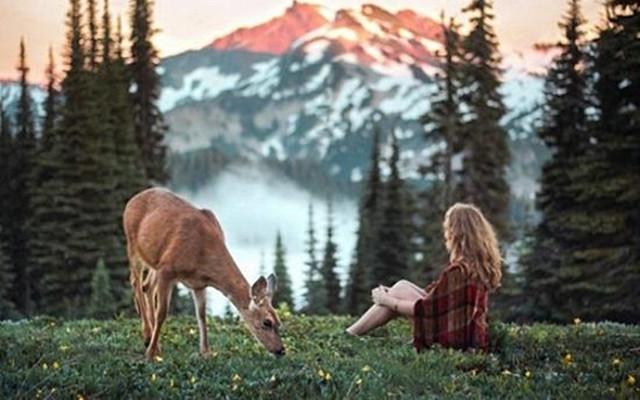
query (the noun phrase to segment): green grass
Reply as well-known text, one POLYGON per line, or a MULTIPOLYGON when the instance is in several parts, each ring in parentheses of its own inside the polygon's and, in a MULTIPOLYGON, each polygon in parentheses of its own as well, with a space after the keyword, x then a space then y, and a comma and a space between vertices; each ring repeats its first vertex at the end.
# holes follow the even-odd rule
POLYGON ((488 355, 467 353, 437 348, 417 355, 412 348, 409 323, 398 321, 365 338, 353 338, 342 333, 351 319, 343 317, 315 317, 293 316, 285 312, 283 317, 287 355, 279 360, 267 353, 247 332, 240 322, 211 318, 208 323, 213 356, 205 359, 199 356, 197 327, 194 317, 169 318, 162 332, 162 359, 155 362, 145 362, 138 321, 131 319, 104 321, 83 320, 71 321, 41 318, 19 323, 0 323, 0 398, 236 398, 360 398, 364 399, 387 398, 640 398, 639 383, 632 382, 640 377, 640 327, 606 323, 563 326, 542 325, 526 326, 494 324, 492 328, 492 352, 488 355))

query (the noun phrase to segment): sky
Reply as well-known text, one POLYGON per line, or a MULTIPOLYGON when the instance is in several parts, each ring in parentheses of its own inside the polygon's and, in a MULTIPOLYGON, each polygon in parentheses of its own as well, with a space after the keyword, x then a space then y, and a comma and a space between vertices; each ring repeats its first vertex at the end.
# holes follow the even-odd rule
MULTIPOLYGON (((239 27, 256 25, 282 13, 291 4, 291 0, 155 0, 155 25, 160 30, 154 40, 162 57, 191 49, 200 48, 212 42, 215 38, 230 32, 239 27)), ((31 68, 31 81, 43 82, 48 48, 53 47, 58 69, 62 68, 60 59, 64 41, 64 23, 68 0, 0 0, 0 78, 15 78, 19 39, 24 36, 27 47, 28 64, 31 68)), ((553 41, 558 38, 559 30, 556 24, 567 6, 564 0, 495 0, 496 28, 503 52, 526 51, 535 43, 553 41)), ((423 14, 437 18, 443 9, 449 16, 459 16, 461 10, 470 0, 319 0, 315 2, 333 9, 360 7, 364 3, 373 3, 392 11, 409 8, 423 14)), ((583 13, 592 25, 598 21, 602 12, 601 0, 583 0, 583 13)), ((112 15, 122 15, 124 28, 128 25, 128 0, 110 0, 112 15)))

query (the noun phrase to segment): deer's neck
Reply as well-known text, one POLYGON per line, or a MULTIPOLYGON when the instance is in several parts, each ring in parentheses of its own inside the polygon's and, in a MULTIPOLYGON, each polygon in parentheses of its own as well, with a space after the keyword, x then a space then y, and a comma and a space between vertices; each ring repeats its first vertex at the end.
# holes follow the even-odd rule
POLYGON ((232 303, 241 314, 248 309, 250 302, 250 285, 229 254, 228 253, 215 262, 215 267, 211 268, 210 277, 211 285, 223 293, 232 303))

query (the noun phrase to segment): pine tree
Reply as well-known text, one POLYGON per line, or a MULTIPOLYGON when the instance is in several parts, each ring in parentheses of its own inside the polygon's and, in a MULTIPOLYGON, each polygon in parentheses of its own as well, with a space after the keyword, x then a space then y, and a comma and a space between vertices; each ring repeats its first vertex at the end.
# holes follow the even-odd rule
POLYGON ((0 225, 0 320, 9 319, 17 316, 16 313, 15 305, 12 300, 10 294, 11 285, 14 280, 10 261, 6 253, 6 245, 3 239, 3 232, 2 225, 0 225))
POLYGON ((15 144, 13 150, 11 172, 13 183, 9 197, 9 210, 11 216, 7 228, 9 232, 9 255, 14 271, 13 299, 19 311, 26 314, 31 314, 33 310, 32 288, 34 283, 31 276, 33 266, 29 261, 30 253, 29 238, 27 226, 31 212, 31 198, 34 185, 33 178, 34 158, 36 142, 33 108, 33 101, 31 97, 27 79, 29 69, 26 64, 26 53, 24 43, 21 39, 18 71, 20 75, 20 93, 15 123, 16 131, 15 144))
POLYGON ((333 208, 331 199, 329 198, 327 206, 327 231, 323 259, 320 269, 326 293, 326 307, 331 313, 336 314, 340 312, 340 307, 341 303, 340 298, 340 283, 337 274, 337 246, 333 238, 334 231, 333 222, 333 208))
POLYGON ((88 66, 91 71, 96 71, 98 66, 99 41, 98 36, 98 26, 97 21, 96 0, 87 0, 87 24, 89 35, 89 41, 87 50, 88 60, 88 66))
POLYGON ((415 271, 415 280, 420 281, 432 280, 446 261, 447 255, 443 240, 442 219, 447 209, 454 201, 454 190, 457 184, 459 171, 454 170, 453 165, 454 154, 458 153, 461 149, 464 137, 464 124, 460 107, 461 103, 462 69, 461 39, 458 26, 452 18, 446 26, 442 15, 442 25, 444 36, 444 54, 440 55, 443 72, 437 75, 437 91, 434 95, 431 108, 421 119, 425 127, 425 141, 430 147, 438 149, 430 158, 430 163, 420 170, 426 178, 428 187, 421 197, 424 208, 422 217, 423 251, 425 259, 415 271))
POLYGON ((465 129, 461 151, 463 155, 462 179, 458 187, 459 199, 474 204, 480 208, 488 219, 495 227, 501 240, 509 238, 508 215, 509 188, 504 173, 510 157, 507 141, 507 131, 499 124, 506 112, 499 90, 501 73, 497 37, 491 25, 493 17, 491 0, 472 0, 464 12, 471 14, 471 31, 461 44, 465 60, 463 68, 463 90, 462 95, 467 111, 464 115, 465 129))
POLYGON ((381 224, 383 228, 378 230, 376 240, 376 248, 379 268, 375 277, 377 284, 391 285, 400 280, 408 277, 410 272, 411 248, 410 242, 411 234, 411 227, 410 216, 407 210, 407 196, 405 184, 400 175, 399 166, 399 159, 400 151, 395 133, 392 131, 392 152, 389 162, 390 175, 385 185, 385 192, 384 203, 381 214, 381 224))
POLYGON ((581 27, 584 23, 577 0, 570 0, 568 13, 560 25, 564 32, 563 42, 559 44, 561 52, 554 60, 546 78, 545 91, 544 119, 539 134, 552 151, 552 157, 543 168, 540 191, 537 197, 537 205, 542 214, 542 220, 535 230, 531 253, 525 259, 525 274, 528 291, 525 297, 531 303, 528 308, 536 314, 532 317, 562 321, 574 317, 577 310, 571 303, 581 304, 581 289, 574 290, 578 286, 583 285, 585 269, 568 263, 568 256, 580 239, 579 234, 581 223, 575 224, 583 211, 575 189, 579 185, 590 185, 589 181, 576 181, 575 175, 582 167, 580 158, 584 153, 588 140, 586 109, 590 106, 586 91, 588 78, 585 72, 584 34, 581 27))
POLYGON ((57 121, 59 104, 59 92, 56 87, 55 63, 54 60, 52 47, 49 47, 49 62, 45 72, 47 79, 47 95, 44 104, 44 110, 45 114, 42 123, 42 132, 39 145, 40 148, 49 148, 52 144, 51 139, 57 121))
POLYGON ((274 265, 273 270, 278 280, 278 287, 271 302, 278 307, 282 303, 286 303, 289 309, 293 309, 293 295, 291 283, 286 263, 286 257, 284 245, 282 239, 281 232, 277 232, 274 255, 274 265))
POLYGON ((102 258, 100 258, 93 273, 91 283, 91 296, 88 308, 89 316, 96 319, 106 319, 111 318, 115 314, 116 308, 115 300, 111 288, 111 283, 108 271, 102 258))
POLYGON ((166 148, 163 142, 166 129, 162 115, 157 105, 157 101, 160 94, 160 80, 156 70, 158 63, 158 54, 152 43, 151 39, 155 31, 152 26, 152 2, 148 0, 131 0, 131 61, 130 68, 133 84, 132 101, 134 112, 134 122, 138 145, 141 151, 142 162, 146 177, 149 181, 161 183, 168 181, 168 173, 166 169, 166 148))
POLYGON ((102 21, 102 33, 101 46, 102 54, 99 74, 97 78, 101 88, 101 124, 104 130, 104 140, 107 145, 102 147, 104 154, 112 153, 112 161, 104 166, 112 169, 112 189, 111 226, 112 236, 111 249, 108 260, 114 292, 121 307, 128 307, 130 303, 129 289, 127 281, 128 271, 124 239, 121 234, 121 215, 127 201, 146 186, 144 172, 139 162, 139 153, 136 141, 133 120, 133 113, 128 91, 129 80, 122 50, 122 35, 119 20, 115 42, 111 36, 111 23, 108 0, 105 0, 102 21))
POLYGON ((117 241, 121 235, 119 224, 114 215, 113 189, 114 164, 112 138, 106 138, 100 104, 100 90, 96 73, 88 70, 82 28, 82 17, 79 0, 71 0, 67 20, 67 72, 62 84, 64 99, 53 145, 42 158, 53 175, 46 182, 42 183, 34 219, 39 224, 35 246, 37 250, 37 264, 42 266, 43 273, 42 284, 44 310, 53 314, 78 315, 86 304, 90 294, 90 280, 97 261, 101 257, 107 262, 119 250, 117 241))
POLYGON ((589 144, 581 163, 584 167, 578 170, 572 178, 582 204, 582 212, 574 215, 576 241, 567 263, 571 270, 580 270, 580 282, 562 290, 564 294, 575 296, 577 301, 567 303, 567 313, 577 314, 585 319, 610 319, 625 322, 636 323, 640 318, 637 304, 640 299, 638 288, 640 284, 640 194, 640 67, 640 0, 612 0, 607 2, 607 20, 597 39, 593 67, 596 80, 594 93, 598 112, 598 120, 593 128, 589 144), (575 181, 589 183, 578 186, 575 181))
POLYGON ((370 296, 369 291, 371 287, 376 285, 377 279, 375 272, 378 268, 375 237, 379 225, 380 213, 383 198, 380 168, 380 151, 379 147, 380 135, 379 129, 375 127, 374 131, 370 164, 367 180, 362 190, 359 208, 359 222, 356 245, 353 262, 351 263, 345 298, 345 309, 352 315, 358 315, 370 305, 370 296))
MULTIPOLYGON (((5 108, 5 99, 0 97, 0 227, 5 227, 0 232, 0 243, 4 243, 6 247, 4 250, 7 258, 6 263, 11 272, 10 277, 14 278, 12 273, 13 269, 9 255, 8 245, 10 240, 9 229, 11 217, 10 202, 10 196, 12 192, 13 183, 12 168, 14 141, 11 121, 5 108)), ((8 287, 14 283, 11 279, 11 283, 8 287)))
POLYGON ((328 310, 326 309, 327 299, 326 289, 321 275, 319 262, 316 256, 316 252, 317 240, 315 236, 314 219, 313 206, 310 202, 308 212, 309 225, 307 233, 308 237, 306 242, 308 259, 305 263, 307 267, 307 276, 305 282, 305 295, 304 293, 305 304, 303 311, 308 314, 326 314, 328 310))

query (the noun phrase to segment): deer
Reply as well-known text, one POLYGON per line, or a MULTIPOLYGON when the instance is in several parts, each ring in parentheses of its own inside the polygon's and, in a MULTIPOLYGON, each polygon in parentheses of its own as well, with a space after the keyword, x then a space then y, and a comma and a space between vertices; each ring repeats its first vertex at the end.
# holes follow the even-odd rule
POLYGON ((166 319, 173 288, 179 282, 191 290, 199 331, 199 351, 205 357, 210 354, 206 321, 206 287, 213 287, 227 297, 237 310, 251 334, 270 352, 278 356, 285 355, 285 349, 279 334, 280 320, 271 303, 277 284, 276 276, 272 274, 267 278, 261 276, 250 286, 227 249, 223 231, 220 224, 212 211, 197 208, 181 197, 164 188, 149 188, 135 195, 127 202, 123 214, 123 226, 127 242, 127 253, 130 270, 129 280, 133 290, 134 305, 141 320, 146 359, 153 360, 160 354, 159 338, 162 325, 166 319))

